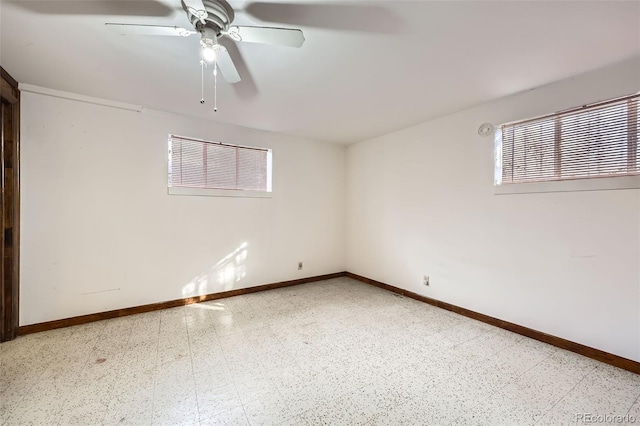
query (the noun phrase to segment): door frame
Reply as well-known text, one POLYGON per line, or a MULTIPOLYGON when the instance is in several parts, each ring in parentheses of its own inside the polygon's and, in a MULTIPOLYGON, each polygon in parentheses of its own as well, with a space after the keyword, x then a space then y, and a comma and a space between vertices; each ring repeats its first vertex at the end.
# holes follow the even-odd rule
POLYGON ((11 151, 12 168, 8 171, 12 173, 10 199, 5 187, 6 166, 4 116, 0 116, 0 178, 2 182, 2 190, 0 194, 0 309, 0 342, 14 339, 18 336, 19 318, 20 224, 20 93, 17 80, 13 79, 0 65, 0 96, 2 103, 0 107, 0 112, 4 113, 4 109, 9 105, 12 138, 14 145, 11 151), (13 217, 11 228, 5 228, 5 205, 8 201, 12 206, 11 211, 13 217), (11 252, 11 257, 7 264, 5 260, 5 237, 10 238, 11 252))

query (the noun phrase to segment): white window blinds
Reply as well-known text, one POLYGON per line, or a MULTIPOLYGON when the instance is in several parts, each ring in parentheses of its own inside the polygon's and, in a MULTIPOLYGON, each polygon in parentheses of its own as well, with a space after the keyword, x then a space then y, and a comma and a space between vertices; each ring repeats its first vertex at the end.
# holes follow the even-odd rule
POLYGON ((267 149, 237 146, 171 135, 169 139, 169 187, 175 187, 253 191, 270 191, 270 151, 267 149))
POLYGON ((640 175, 640 146, 637 141, 640 130, 640 117, 638 109, 640 94, 593 104, 533 119, 502 125, 500 129, 501 149, 499 183, 507 184, 514 183, 636 175, 640 175))

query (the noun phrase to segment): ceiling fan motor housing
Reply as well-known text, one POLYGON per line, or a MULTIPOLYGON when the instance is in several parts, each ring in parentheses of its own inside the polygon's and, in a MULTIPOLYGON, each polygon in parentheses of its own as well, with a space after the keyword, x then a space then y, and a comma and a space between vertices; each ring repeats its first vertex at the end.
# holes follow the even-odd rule
POLYGON ((223 31, 227 32, 234 18, 234 12, 230 5, 224 0, 202 0, 207 15, 203 18, 197 13, 200 12, 189 7, 182 0, 182 5, 187 14, 190 21, 197 31, 202 32, 207 28, 214 30, 218 37, 223 31), (204 24, 202 21, 204 18, 204 24))

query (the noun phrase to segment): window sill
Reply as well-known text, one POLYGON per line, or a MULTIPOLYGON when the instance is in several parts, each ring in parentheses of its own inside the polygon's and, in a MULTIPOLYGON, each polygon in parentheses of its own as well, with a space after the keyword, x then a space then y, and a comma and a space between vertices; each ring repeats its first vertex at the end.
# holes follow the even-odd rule
POLYGON ((254 191, 234 190, 212 189, 196 188, 174 187, 168 187, 168 195, 200 196, 221 197, 257 198, 272 198, 272 192, 254 191))
POLYGON ((494 195, 536 193, 559 192, 595 191, 606 190, 640 189, 640 176, 623 176, 619 177, 600 178, 557 181, 496 185, 494 187, 494 195))

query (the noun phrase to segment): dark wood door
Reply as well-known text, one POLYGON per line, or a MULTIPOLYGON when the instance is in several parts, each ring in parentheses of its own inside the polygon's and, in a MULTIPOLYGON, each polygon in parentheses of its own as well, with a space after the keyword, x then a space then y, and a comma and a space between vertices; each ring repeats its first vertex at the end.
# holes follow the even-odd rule
POLYGON ((17 82, 12 78, 0 66, 0 124, 0 180, 2 187, 0 198, 0 292, 1 311, 0 320, 0 342, 14 339, 17 335, 19 322, 18 316, 19 300, 19 163, 19 92, 17 82))

